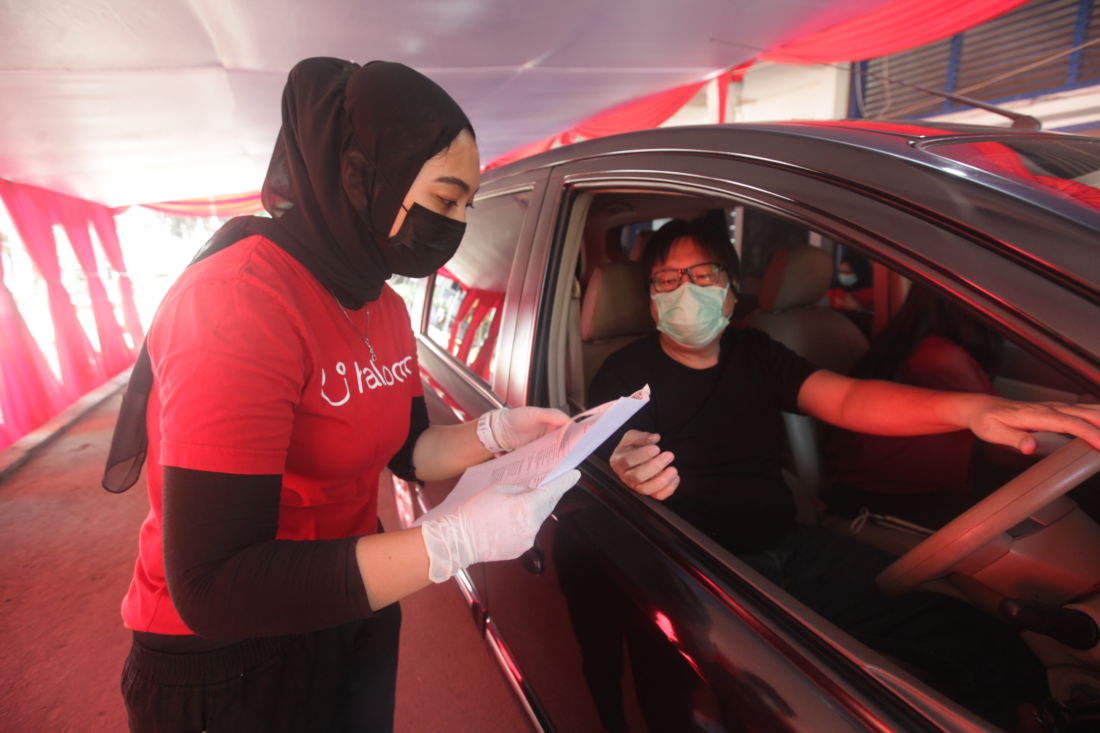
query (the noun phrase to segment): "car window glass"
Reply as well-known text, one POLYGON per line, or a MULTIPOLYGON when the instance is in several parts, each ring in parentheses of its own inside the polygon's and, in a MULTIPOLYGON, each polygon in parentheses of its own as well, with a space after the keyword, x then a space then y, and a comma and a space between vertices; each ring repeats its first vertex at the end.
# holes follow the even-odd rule
POLYGON ((1100 210, 1100 142, 1073 139, 1061 140, 1009 140, 928 145, 927 149, 936 154, 1005 177, 1040 187, 1056 193, 1080 205, 1100 210))
POLYGON ((422 308, 422 300, 427 284, 427 278, 412 278, 400 275, 394 275, 388 280, 388 284, 402 297, 406 305, 414 330, 418 330, 422 308))
POLYGON ((530 201, 530 192, 519 192, 477 201, 468 217, 467 230, 455 257, 435 274, 428 302, 429 311, 426 335, 476 375, 488 382, 492 381, 496 364, 496 344, 499 333, 506 286, 521 229, 530 201))

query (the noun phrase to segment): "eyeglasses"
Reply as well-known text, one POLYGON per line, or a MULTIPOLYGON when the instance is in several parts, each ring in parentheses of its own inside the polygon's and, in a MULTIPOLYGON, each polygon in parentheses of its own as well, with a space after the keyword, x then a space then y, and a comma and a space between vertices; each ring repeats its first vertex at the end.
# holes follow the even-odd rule
POLYGON ((651 285, 656 292, 670 292, 676 290, 683 281, 684 275, 694 284, 700 286, 710 286, 718 284, 721 274, 725 269, 721 264, 712 262, 696 264, 686 268, 672 269, 662 269, 654 271, 649 280, 651 285))

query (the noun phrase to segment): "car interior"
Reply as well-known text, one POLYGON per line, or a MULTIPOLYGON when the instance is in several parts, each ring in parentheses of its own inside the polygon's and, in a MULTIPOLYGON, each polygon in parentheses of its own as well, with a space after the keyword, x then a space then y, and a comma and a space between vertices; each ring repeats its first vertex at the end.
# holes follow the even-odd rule
MULTIPOLYGON (((606 356, 654 329, 640 259, 645 240, 669 218, 723 217, 742 264, 734 325, 760 329, 820 366, 848 375, 906 302, 913 283, 858 248, 832 239, 774 214, 717 197, 672 192, 620 189, 579 191, 573 199, 565 234, 563 274, 557 285, 555 312, 549 353, 562 355, 549 366, 551 404, 574 414, 589 407, 585 391, 606 356), (836 306, 829 293, 837 288, 836 269, 843 257, 864 257, 873 276, 866 307, 848 310, 836 306)), ((1035 472, 1069 463, 1095 461, 1095 454, 1059 435, 1041 435, 1039 456, 1026 457, 1009 450, 983 446, 975 454, 974 486, 961 503, 957 495, 939 518, 867 506, 839 508, 830 504, 830 477, 822 425, 806 415, 784 414, 787 438, 785 478, 796 497, 799 522, 821 525, 906 559, 920 546, 942 549, 944 534, 963 519, 964 531, 978 524, 997 529, 981 547, 956 548, 934 575, 915 573, 903 568, 879 584, 892 593, 919 586, 958 597, 1024 629, 1023 637, 1047 669, 1052 698, 1066 704, 1100 700, 1100 646, 1092 635, 1100 618, 1100 479, 1087 477, 1092 468, 1036 477, 1035 472), (991 513, 973 512, 1009 489, 1030 496, 1034 506, 1008 526, 999 526, 991 513), (1035 486, 1048 486, 1039 498, 1035 486)), ((989 379, 996 395, 1032 401, 1097 402, 1087 387, 1015 342, 1008 333, 999 334, 999 357, 989 379)), ((931 494, 912 500, 934 504, 938 498, 931 494)))

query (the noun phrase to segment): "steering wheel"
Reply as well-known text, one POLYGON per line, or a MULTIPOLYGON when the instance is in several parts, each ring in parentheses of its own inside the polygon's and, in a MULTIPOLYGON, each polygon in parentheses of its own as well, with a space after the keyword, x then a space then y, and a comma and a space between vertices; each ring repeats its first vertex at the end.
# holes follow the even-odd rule
POLYGON ((890 595, 898 595, 929 581, 946 575, 961 561, 1002 533, 1010 529, 1100 470, 1100 453, 1079 437, 1038 462, 944 526, 883 570, 876 579, 879 588, 890 595))

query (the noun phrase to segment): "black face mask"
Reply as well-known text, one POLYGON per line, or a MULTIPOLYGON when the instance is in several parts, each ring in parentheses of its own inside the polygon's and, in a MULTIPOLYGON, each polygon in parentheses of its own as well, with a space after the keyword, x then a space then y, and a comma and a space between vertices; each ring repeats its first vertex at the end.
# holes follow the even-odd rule
POLYGON ((380 247, 382 259, 392 273, 409 277, 425 277, 442 267, 455 253, 463 237, 466 225, 414 203, 407 213, 399 231, 380 247))

